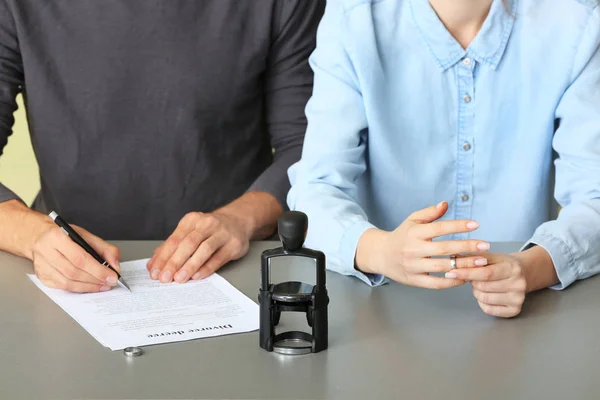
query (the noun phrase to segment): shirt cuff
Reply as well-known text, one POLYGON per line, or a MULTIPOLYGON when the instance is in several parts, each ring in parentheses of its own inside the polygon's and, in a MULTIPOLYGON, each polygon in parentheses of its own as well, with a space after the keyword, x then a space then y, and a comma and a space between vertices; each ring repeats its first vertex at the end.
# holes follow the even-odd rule
POLYGON ((579 275, 574 262, 574 259, 568 245, 562 240, 547 233, 536 232, 532 238, 521 248, 521 252, 537 245, 545 249, 549 254, 553 262, 560 283, 549 288, 556 290, 563 290, 577 280, 579 275))
POLYGON ((370 286, 374 287, 379 286, 387 282, 386 278, 380 274, 363 273, 355 268, 355 258, 358 241, 364 232, 368 229, 376 227, 366 220, 361 220, 348 227, 342 237, 339 251, 341 266, 341 270, 337 271, 345 275, 356 277, 370 286))

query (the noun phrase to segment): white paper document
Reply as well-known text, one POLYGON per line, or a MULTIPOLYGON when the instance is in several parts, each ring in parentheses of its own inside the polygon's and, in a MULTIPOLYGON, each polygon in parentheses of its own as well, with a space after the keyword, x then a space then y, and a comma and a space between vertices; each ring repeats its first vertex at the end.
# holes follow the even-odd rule
POLYGON ((30 279, 46 294, 103 345, 117 351, 130 346, 141 346, 253 331, 259 328, 259 306, 216 273, 201 281, 190 281, 184 284, 173 283, 165 284, 150 279, 146 266, 148 259, 121 263, 121 275, 131 288, 132 292, 118 286, 107 292, 83 294, 69 293, 61 290, 49 288, 42 284, 35 275, 29 275, 30 279))

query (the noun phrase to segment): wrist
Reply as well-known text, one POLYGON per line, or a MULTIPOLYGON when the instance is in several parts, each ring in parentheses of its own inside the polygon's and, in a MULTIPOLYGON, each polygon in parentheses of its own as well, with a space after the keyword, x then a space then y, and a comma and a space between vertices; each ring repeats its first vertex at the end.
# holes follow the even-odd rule
POLYGON ((33 248, 39 237, 44 233, 55 226, 51 219, 45 215, 32 210, 20 201, 16 200, 12 200, 0 204, 0 226, 2 226, 0 237, 1 249, 16 255, 30 259, 33 259, 33 248))
POLYGON ((225 206, 215 211, 215 213, 223 215, 234 220, 244 234, 248 241, 253 240, 258 240, 266 238, 274 233, 277 225, 277 221, 283 210, 277 199, 271 194, 264 192, 249 192, 225 206))
POLYGON ((387 236, 387 232, 374 228, 369 228, 361 236, 358 242, 355 257, 355 268, 361 272, 373 274, 386 274, 383 272, 384 264, 381 260, 384 249, 387 236))
POLYGON ((534 246, 526 250, 511 254, 518 259, 521 265, 526 283, 526 291, 529 292, 535 291, 552 286, 560 282, 559 281, 554 264, 550 255, 542 246, 534 246))

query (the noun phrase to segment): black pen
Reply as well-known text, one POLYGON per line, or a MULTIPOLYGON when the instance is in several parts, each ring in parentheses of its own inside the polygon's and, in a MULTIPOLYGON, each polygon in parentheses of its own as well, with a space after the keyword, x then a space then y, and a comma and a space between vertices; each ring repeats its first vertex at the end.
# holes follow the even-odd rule
POLYGON ((108 267, 117 274, 118 280, 118 284, 122 287, 130 291, 131 289, 118 272, 106 261, 73 229, 70 225, 59 216, 56 212, 52 211, 49 215, 52 219, 73 241, 79 245, 99 263, 104 266, 108 267))

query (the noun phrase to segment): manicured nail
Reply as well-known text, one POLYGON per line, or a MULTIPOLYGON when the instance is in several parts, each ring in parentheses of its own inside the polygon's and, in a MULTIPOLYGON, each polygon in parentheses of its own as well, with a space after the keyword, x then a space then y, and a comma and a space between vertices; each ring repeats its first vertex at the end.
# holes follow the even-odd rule
POLYGON ((452 272, 447 272, 445 275, 446 278, 452 279, 456 279, 457 277, 456 273, 452 272))
POLYGON ((111 290, 111 287, 109 286, 102 286, 100 289, 100 291, 104 292, 107 291, 111 290))
POLYGON ((160 271, 160 269, 156 268, 151 270, 151 277, 154 281, 155 280, 159 279, 160 271))
POLYGON ((177 272, 175 276, 175 280, 178 282, 184 282, 188 279, 188 275, 186 271, 182 270, 181 270, 177 272))
POLYGON ((482 242, 477 244, 477 249, 483 251, 489 250, 490 248, 490 244, 486 242, 482 242))
POLYGON ((106 282, 111 285, 115 285, 117 281, 117 277, 113 275, 111 275, 106 278, 106 282))
POLYGON ((479 258, 474 261, 474 265, 479 266, 484 266, 488 264, 488 260, 484 258, 479 258))
POLYGON ((478 222, 474 221, 469 221, 466 226, 467 226, 468 229, 475 229, 479 227, 481 225, 478 222))
POLYGON ((194 274, 192 278, 194 280, 199 280, 201 276, 201 274, 202 273, 198 272, 194 274))
POLYGON ((172 278, 172 274, 171 271, 167 270, 165 271, 163 271, 160 277, 161 282, 166 283, 167 283, 171 282, 172 278))

